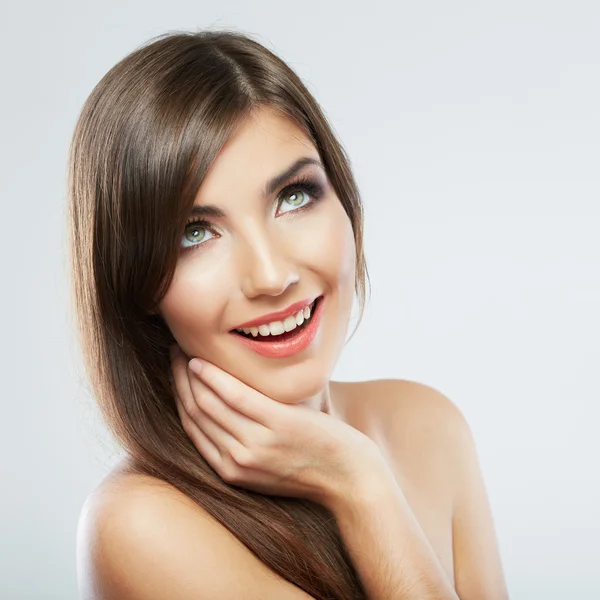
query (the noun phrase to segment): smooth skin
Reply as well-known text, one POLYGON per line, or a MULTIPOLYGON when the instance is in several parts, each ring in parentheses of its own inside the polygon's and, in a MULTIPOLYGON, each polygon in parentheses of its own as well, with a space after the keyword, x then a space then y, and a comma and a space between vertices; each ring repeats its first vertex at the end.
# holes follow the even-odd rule
POLYGON ((379 469, 385 469, 386 465, 377 446, 370 438, 341 420, 302 404, 288 404, 275 401, 245 384, 211 363, 194 358, 191 362, 175 345, 172 351, 173 376, 175 384, 173 389, 178 410, 184 429, 206 460, 227 483, 265 494, 309 499, 329 507, 335 500, 340 490, 349 490, 355 483, 372 481, 371 485, 377 485, 379 469))
POLYGON ((280 193, 281 188, 267 197, 262 196, 265 182, 303 158, 321 161, 317 150, 301 129, 270 110, 263 108, 248 119, 215 159, 197 194, 195 204, 201 206, 214 205, 226 214, 226 218, 213 218, 209 229, 190 224, 182 238, 182 249, 173 279, 158 309, 185 355, 210 361, 249 386, 280 402, 303 405, 330 412, 329 379, 344 345, 354 299, 355 259, 356 250, 351 223, 322 166, 307 164, 296 175, 309 178, 322 188, 322 197, 305 191, 280 193), (231 332, 239 324, 321 294, 325 295, 326 305, 319 330, 310 347, 300 354, 288 358, 270 359, 248 350, 231 332))
MULTIPOLYGON (((214 204, 228 214, 203 236, 202 247, 182 251, 174 279, 159 309, 183 352, 173 363, 176 399, 183 426, 197 448, 218 473, 230 483, 312 497, 326 503, 348 484, 372 483, 361 464, 392 475, 439 561, 439 566, 461 600, 503 600, 507 597, 493 524, 471 432, 456 406, 433 388, 414 382, 395 380, 335 382, 329 379, 345 340, 354 293, 354 244, 350 222, 326 177, 318 166, 305 166, 303 173, 319 180, 326 192, 312 208, 296 212, 289 206, 281 213, 277 193, 265 198, 260 194, 265 181, 302 157, 319 155, 301 130, 265 108, 248 121, 220 153, 199 190, 196 205, 214 204), (315 342, 298 356, 278 360, 261 357, 241 345, 229 331, 238 324, 316 293, 325 293, 327 301, 315 342), (357 463, 330 460, 325 449, 348 447, 357 463), (191 370, 188 359, 196 356, 204 364, 204 377, 212 375, 212 386, 191 370), (287 444, 290 430, 305 436, 303 447, 287 444), (332 475, 335 485, 322 485, 332 475), (365 458, 358 449, 369 449, 365 458)), ((282 600, 311 597, 273 572, 222 526, 187 497, 164 482, 131 473, 125 460, 90 494, 82 510, 78 532, 78 575, 82 598, 100 600, 236 600, 241 597, 282 600)), ((188 245, 193 236, 185 235, 181 244, 188 245)))

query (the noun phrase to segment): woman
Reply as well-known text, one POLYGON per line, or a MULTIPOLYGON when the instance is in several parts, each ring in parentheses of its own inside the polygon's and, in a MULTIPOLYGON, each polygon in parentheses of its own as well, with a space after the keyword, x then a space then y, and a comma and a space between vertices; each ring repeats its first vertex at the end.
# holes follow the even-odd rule
POLYGON ((78 531, 78 577, 83 598, 120 600, 299 599, 453 598, 487 600, 507 598, 491 518, 468 426, 452 403, 430 387, 407 381, 330 382, 329 378, 345 341, 355 291, 363 310, 367 272, 362 246, 363 210, 348 160, 319 106, 294 72, 279 58, 247 35, 222 30, 163 35, 125 57, 102 78, 84 105, 73 136, 69 166, 69 211, 74 300, 86 366, 105 419, 128 455, 86 500, 78 531))

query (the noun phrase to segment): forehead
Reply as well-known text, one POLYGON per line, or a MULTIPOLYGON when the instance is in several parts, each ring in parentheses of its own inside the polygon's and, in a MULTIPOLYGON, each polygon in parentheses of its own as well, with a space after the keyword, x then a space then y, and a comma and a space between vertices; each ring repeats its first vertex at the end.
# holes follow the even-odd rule
POLYGON ((257 197, 261 194, 265 181, 278 174, 289 166, 299 158, 312 157, 319 160, 319 155, 313 143, 295 123, 270 109, 262 108, 247 119, 221 150, 213 162, 198 192, 195 204, 220 204, 225 205, 234 201, 242 195, 246 198, 257 197))

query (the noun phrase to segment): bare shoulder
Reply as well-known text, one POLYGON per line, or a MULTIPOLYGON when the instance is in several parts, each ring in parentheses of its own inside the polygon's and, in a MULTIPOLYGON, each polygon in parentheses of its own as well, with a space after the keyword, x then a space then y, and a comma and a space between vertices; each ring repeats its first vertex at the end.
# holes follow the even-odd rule
POLYGON ((454 402, 440 391, 431 386, 416 381, 391 379, 362 382, 374 403, 374 413, 372 418, 376 429, 386 448, 402 471, 417 477, 424 484, 423 473, 428 473, 431 492, 434 488, 445 496, 450 506, 455 492, 456 479, 455 474, 456 460, 459 456, 457 450, 470 440, 471 432, 463 413, 454 402))
POLYGON ((478 598, 504 600, 508 598, 490 505, 472 431, 463 414, 454 402, 433 387, 415 381, 386 379, 372 381, 343 383, 341 388, 348 406, 347 413, 353 421, 351 425, 365 428, 364 432, 375 440, 386 457, 416 516, 460 598, 467 600, 478 598))
POLYGON ((414 451, 417 446, 422 450, 443 450, 454 434, 460 435, 468 426, 462 413, 455 403, 435 388, 415 381, 398 379, 380 379, 358 382, 336 382, 346 399, 345 403, 348 419, 368 429, 371 434, 394 445, 397 452, 405 448, 414 451))
POLYGON ((460 449, 470 442, 470 430, 462 413, 455 403, 435 388, 415 381, 395 379, 381 379, 368 381, 336 383, 339 396, 344 398, 344 416, 350 425, 361 430, 376 442, 405 493, 415 508, 436 502, 435 510, 449 525, 454 495, 456 491, 456 479, 460 449))
POLYGON ((87 497, 80 514, 77 533, 77 561, 78 583, 82 600, 200 600, 252 598, 265 599, 307 600, 312 598, 296 586, 280 577, 263 563, 229 531, 187 496, 166 482, 148 476, 115 470, 87 497))

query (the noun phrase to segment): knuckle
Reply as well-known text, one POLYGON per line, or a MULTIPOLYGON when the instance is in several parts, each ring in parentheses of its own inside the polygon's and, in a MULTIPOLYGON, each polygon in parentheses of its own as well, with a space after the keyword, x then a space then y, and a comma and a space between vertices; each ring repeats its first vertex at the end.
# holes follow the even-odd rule
POLYGON ((191 424, 187 419, 182 422, 182 426, 184 431, 187 435, 188 437, 192 438, 194 432, 193 431, 191 424))
POLYGON ((273 431, 269 429, 265 428, 260 434, 259 443, 259 447, 263 449, 267 449, 272 448, 277 445, 277 442, 279 438, 277 434, 273 431))
POLYGON ((221 467, 219 474, 224 481, 231 484, 235 484, 240 482, 239 471, 238 473, 237 465, 231 461, 226 461, 221 467))
POLYGON ((199 423, 201 422, 203 414, 202 410, 194 403, 188 408, 187 407, 187 412, 190 417, 194 422, 199 423))
POLYGON ((245 397, 243 393, 238 390, 234 391, 232 389, 228 396, 230 400, 230 401, 235 407, 239 407, 243 406, 244 400, 245 397))
POLYGON ((254 462, 254 458, 252 453, 248 449, 248 448, 240 444, 238 444, 232 448, 231 447, 230 453, 231 457, 235 464, 241 467, 247 468, 253 466, 254 462))

